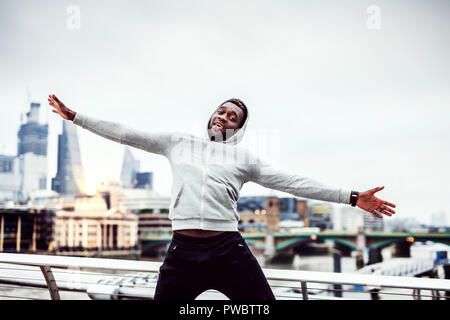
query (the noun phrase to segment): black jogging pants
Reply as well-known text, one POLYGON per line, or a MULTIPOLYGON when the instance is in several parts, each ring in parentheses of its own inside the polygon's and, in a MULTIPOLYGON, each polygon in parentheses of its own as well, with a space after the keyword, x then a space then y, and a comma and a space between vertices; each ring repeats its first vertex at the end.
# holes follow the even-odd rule
POLYGON ((154 299, 159 300, 193 300, 204 291, 211 289, 219 291, 233 301, 238 300, 275 300, 274 295, 259 264, 239 232, 226 232, 212 237, 200 238, 186 236, 175 231, 163 263, 160 268, 154 299))

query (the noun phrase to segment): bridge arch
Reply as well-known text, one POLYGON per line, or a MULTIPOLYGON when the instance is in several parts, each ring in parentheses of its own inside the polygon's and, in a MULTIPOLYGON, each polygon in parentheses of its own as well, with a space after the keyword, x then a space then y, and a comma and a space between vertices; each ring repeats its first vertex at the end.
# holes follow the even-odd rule
MULTIPOLYGON (((312 242, 315 240, 311 240, 309 236, 307 237, 299 237, 287 240, 280 243, 276 246, 276 250, 278 250, 286 248, 295 244, 297 244, 305 242, 312 242)), ((329 238, 324 238, 319 240, 331 240, 331 241, 339 243, 351 249, 352 250, 356 250, 357 248, 356 244, 353 243, 342 239, 331 237, 329 238)))
POLYGON ((395 243, 402 242, 405 240, 403 239, 389 239, 391 240, 387 240, 376 243, 369 247, 371 247, 377 249, 382 249, 391 245, 395 243))
POLYGON ((250 239, 245 239, 245 242, 250 245, 254 246, 260 249, 264 249, 266 248, 265 244, 259 241, 257 241, 250 239))
POLYGON ((275 248, 276 250, 280 250, 286 248, 295 244, 312 241, 309 237, 299 237, 291 239, 278 243, 275 248))
POLYGON ((342 239, 336 238, 329 238, 326 240, 331 240, 335 242, 339 243, 345 246, 350 248, 352 250, 357 250, 357 248, 356 244, 353 243, 342 239))

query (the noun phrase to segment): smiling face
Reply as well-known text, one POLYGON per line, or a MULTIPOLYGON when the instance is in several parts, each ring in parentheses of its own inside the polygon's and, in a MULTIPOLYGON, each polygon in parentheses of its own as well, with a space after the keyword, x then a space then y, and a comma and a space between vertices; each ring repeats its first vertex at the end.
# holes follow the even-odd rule
POLYGON ((220 106, 212 116, 208 125, 208 131, 210 138, 214 137, 213 141, 222 141, 232 136, 241 126, 244 122, 245 118, 243 110, 232 102, 226 102, 220 106))

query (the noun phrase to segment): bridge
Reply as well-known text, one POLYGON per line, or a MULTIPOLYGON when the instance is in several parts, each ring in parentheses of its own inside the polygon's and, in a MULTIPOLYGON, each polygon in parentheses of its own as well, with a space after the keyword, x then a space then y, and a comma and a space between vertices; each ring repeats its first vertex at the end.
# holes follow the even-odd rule
MULTIPOLYGON (((287 252, 298 246, 316 242, 330 241, 334 242, 338 246, 346 248, 351 251, 366 248, 379 251, 394 244, 398 244, 403 251, 401 256, 409 256, 409 248, 412 243, 417 242, 431 241, 435 243, 440 243, 450 246, 450 233, 408 233, 404 232, 386 233, 381 232, 363 233, 353 233, 326 231, 320 232, 307 232, 285 233, 277 232, 268 237, 266 233, 242 233, 242 236, 250 247, 261 250, 273 249, 273 253, 280 252, 287 252)), ((147 234, 143 233, 140 238, 143 250, 156 246, 171 242, 172 236, 168 234, 163 235, 147 234)))

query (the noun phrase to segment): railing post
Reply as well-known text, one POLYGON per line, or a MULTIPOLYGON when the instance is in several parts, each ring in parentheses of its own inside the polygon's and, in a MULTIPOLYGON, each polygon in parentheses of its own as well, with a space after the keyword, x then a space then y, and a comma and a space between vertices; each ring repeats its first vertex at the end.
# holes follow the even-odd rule
POLYGON ((413 289, 413 298, 416 300, 421 300, 421 295, 420 291, 422 290, 418 289, 413 289))
POLYGON ((302 295, 303 300, 308 300, 307 287, 307 283, 305 281, 301 281, 301 285, 302 295))
MULTIPOLYGON (((333 260, 334 268, 333 266, 333 271, 336 273, 340 273, 341 271, 341 261, 342 255, 341 251, 337 250, 338 249, 333 249, 332 252, 333 260)), ((333 285, 334 292, 334 296, 337 297, 342 297, 343 292, 342 291, 342 285, 336 284, 333 285)))
POLYGON ((18 216, 16 234, 16 252, 20 252, 21 248, 21 218, 20 213, 18 216))
POLYGON ((50 267, 48 266, 40 266, 40 268, 43 274, 49 290, 50 294, 52 300, 60 300, 60 297, 57 285, 50 267))
POLYGON ((1 215, 0 226, 0 252, 3 252, 3 248, 4 234, 4 215, 1 215))

